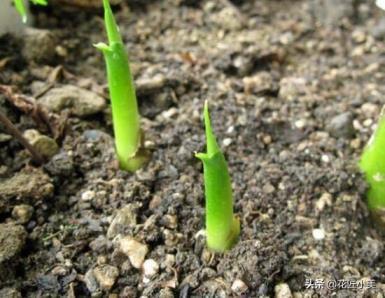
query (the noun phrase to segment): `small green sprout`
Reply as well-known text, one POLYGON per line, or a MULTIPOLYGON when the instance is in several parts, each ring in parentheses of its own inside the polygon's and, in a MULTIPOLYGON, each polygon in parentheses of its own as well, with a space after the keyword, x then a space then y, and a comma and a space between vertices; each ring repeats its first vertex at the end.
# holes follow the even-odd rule
POLYGON ((197 153, 196 157, 200 159, 203 163, 204 171, 205 195, 206 201, 206 231, 208 248, 217 252, 223 252, 230 249, 237 241, 240 233, 240 226, 239 219, 233 216, 233 198, 231 186, 231 182, 226 160, 217 143, 211 127, 207 100, 204 107, 204 116, 206 135, 207 149, 207 153, 197 153))
POLYGON ((385 106, 381 112, 376 130, 370 139, 361 157, 359 165, 362 171, 364 172, 366 180, 369 185, 369 189, 367 193, 368 207, 375 219, 385 223, 385 106))
POLYGON ((114 130, 116 149, 119 162, 122 169, 133 172, 145 164, 149 158, 149 153, 142 147, 143 138, 140 126, 140 120, 135 90, 133 80, 130 69, 128 57, 108 0, 103 0, 104 10, 104 18, 109 44, 101 43, 96 44, 95 47, 102 51, 104 55, 106 63, 109 89, 111 100, 113 124, 114 130))
MULTIPOLYGON (((18 11, 22 18, 23 23, 26 23, 27 21, 27 13, 26 8, 24 2, 24 0, 14 0, 14 4, 16 8, 17 12, 18 11)), ((47 4, 47 0, 30 0, 33 4, 38 5, 46 6, 47 4)))

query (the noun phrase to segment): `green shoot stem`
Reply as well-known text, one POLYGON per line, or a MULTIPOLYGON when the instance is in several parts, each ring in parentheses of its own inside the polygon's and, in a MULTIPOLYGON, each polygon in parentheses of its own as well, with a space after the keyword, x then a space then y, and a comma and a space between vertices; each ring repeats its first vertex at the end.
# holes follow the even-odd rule
POLYGON ((148 159, 148 154, 141 148, 142 138, 140 127, 140 121, 134 84, 129 65, 129 60, 112 11, 108 0, 103 0, 105 25, 109 44, 99 43, 94 46, 102 51, 104 55, 106 63, 109 89, 111 100, 113 124, 114 129, 116 149, 121 168, 128 171, 134 171, 141 167, 148 159))
POLYGON ((233 198, 231 186, 231 181, 226 161, 223 154, 220 150, 212 130, 207 102, 206 100, 204 110, 204 115, 207 146, 207 153, 197 153, 196 157, 200 159, 203 163, 204 171, 205 195, 206 201, 206 231, 208 248, 217 252, 223 252, 230 249, 237 241, 240 231, 240 226, 239 219, 233 216, 233 198))
POLYGON ((369 185, 369 189, 367 193, 368 207, 376 216, 385 216, 385 140, 385 108, 383 108, 379 120, 377 127, 375 131, 363 152, 359 165, 362 171, 364 172, 366 180, 369 185))
MULTIPOLYGON (((16 9, 21 16, 22 18, 23 23, 26 23, 27 21, 27 13, 26 8, 24 2, 24 0, 14 0, 14 4, 16 9)), ((30 0, 33 4, 40 5, 44 6, 47 5, 47 0, 30 0)))

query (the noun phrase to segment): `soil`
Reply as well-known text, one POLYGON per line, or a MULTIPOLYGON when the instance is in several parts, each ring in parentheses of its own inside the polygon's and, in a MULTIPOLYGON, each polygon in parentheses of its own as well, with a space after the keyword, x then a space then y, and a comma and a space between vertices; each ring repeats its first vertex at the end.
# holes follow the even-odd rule
MULTIPOLYGON (((366 185, 357 167, 357 161, 373 130, 382 106, 384 93, 385 45, 381 35, 382 12, 371 3, 358 4, 354 14, 335 19, 333 24, 324 24, 312 10, 312 1, 126 1, 114 8, 129 53, 135 77, 146 145, 153 153, 147 166, 133 174, 119 171, 115 157, 110 110, 99 98, 108 99, 103 56, 91 45, 106 40, 101 10, 46 8, 35 11, 35 26, 41 35, 36 39, 36 32, 24 37, 5 35, 0 38, 0 84, 13 87, 13 97, 4 93, 0 97, 0 108, 21 132, 32 128, 57 141, 61 150, 42 165, 35 164, 26 150, 0 125, 0 297, 349 297, 382 297, 385 292, 385 257, 382 231, 372 222, 365 204, 366 185), (205 99, 209 101, 213 126, 228 161, 232 180, 236 211, 241 221, 241 238, 232 250, 224 254, 212 254, 205 247, 202 166, 193 153, 205 150, 202 110, 205 99), (38 102, 53 88, 68 88, 67 84, 89 90, 97 96, 99 104, 83 113, 76 113, 76 100, 69 106, 63 105, 39 112, 49 117, 36 117, 36 109, 23 108, 15 100, 21 93, 38 102), (334 289, 326 286, 329 280, 351 281, 349 288, 334 289), (317 280, 325 283, 318 288, 308 284, 317 280)), ((49 109, 46 98, 40 102, 49 109)))

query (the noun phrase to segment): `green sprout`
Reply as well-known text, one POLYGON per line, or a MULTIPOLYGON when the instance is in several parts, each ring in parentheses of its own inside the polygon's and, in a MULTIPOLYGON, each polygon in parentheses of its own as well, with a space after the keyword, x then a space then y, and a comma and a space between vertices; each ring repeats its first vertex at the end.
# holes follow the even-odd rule
POLYGON ((368 207, 375 219, 385 223, 385 149, 385 106, 380 115, 378 124, 376 129, 363 152, 359 165, 362 171, 364 172, 366 180, 369 185, 369 188, 367 193, 368 207))
POLYGON ((231 182, 226 160, 217 143, 211 127, 207 100, 204 107, 204 116, 206 135, 207 149, 207 153, 197 153, 196 157, 200 159, 203 163, 206 205, 206 231, 208 248, 217 252, 223 252, 231 248, 237 242, 240 231, 240 226, 239 219, 233 216, 233 198, 231 186, 231 182))
POLYGON ((133 80, 130 69, 128 57, 108 0, 103 0, 105 25, 109 44, 101 43, 96 44, 95 47, 102 51, 104 55, 106 64, 110 96, 111 100, 113 124, 114 130, 116 149, 120 167, 124 170, 133 172, 145 164, 149 158, 149 153, 143 147, 143 136, 140 127, 140 120, 135 90, 133 80))
MULTIPOLYGON (((21 15, 23 23, 26 23, 27 21, 27 13, 26 8, 24 2, 24 0, 13 0, 17 11, 21 15)), ((47 0, 30 0, 33 4, 38 5, 46 6, 47 4, 47 0)))

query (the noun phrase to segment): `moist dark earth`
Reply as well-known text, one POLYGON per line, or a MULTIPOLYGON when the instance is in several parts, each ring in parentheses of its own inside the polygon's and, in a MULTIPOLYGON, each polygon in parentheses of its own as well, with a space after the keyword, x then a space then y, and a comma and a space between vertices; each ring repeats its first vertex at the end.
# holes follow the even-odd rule
POLYGON ((385 37, 385 14, 371 2, 345 1, 194 1, 172 0, 166 1, 124 1, 113 7, 129 54, 136 85, 146 147, 152 151, 151 162, 133 174, 119 170, 115 155, 108 91, 103 57, 92 45, 106 40, 101 8, 83 8, 52 3, 50 7, 34 10, 33 28, 18 36, 9 34, 0 37, 0 110, 47 161, 40 165, 4 125, 0 125, 0 297, 280 297, 382 297, 385 292, 385 275, 384 235, 379 226, 372 221, 365 203, 366 184, 357 167, 359 156, 373 131, 384 101, 385 37), (205 150, 202 110, 205 99, 209 101, 214 130, 227 159, 232 180, 236 212, 241 222, 240 240, 232 250, 224 254, 213 254, 205 248, 202 166, 193 153, 205 150), (347 285, 335 288, 331 282, 344 279, 347 285))

